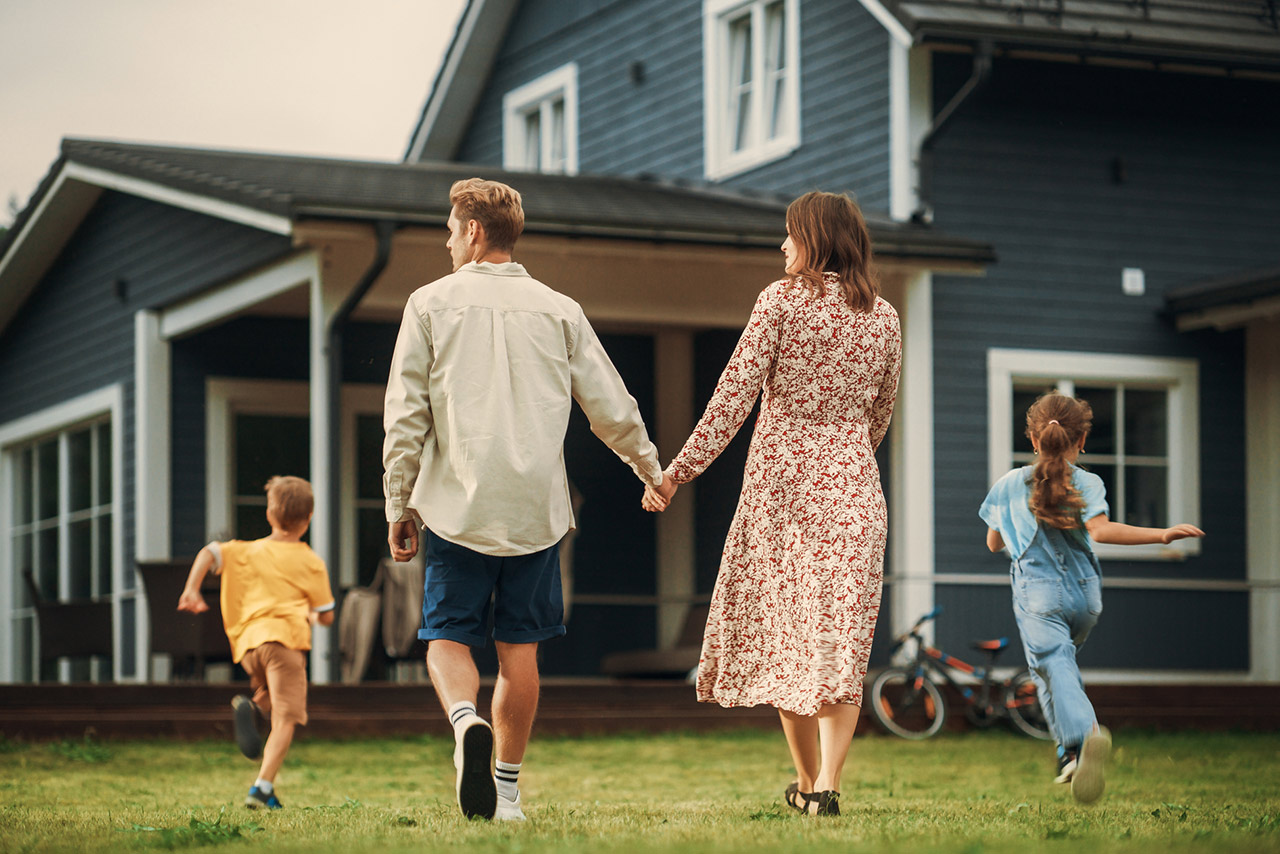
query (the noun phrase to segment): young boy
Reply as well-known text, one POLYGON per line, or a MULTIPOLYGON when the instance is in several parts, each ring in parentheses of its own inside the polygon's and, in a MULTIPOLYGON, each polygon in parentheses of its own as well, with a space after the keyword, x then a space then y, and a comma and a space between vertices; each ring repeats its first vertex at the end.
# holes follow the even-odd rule
POLYGON ((314 504, 311 485, 303 478, 274 476, 265 486, 268 500, 266 516, 273 533, 256 541, 211 542, 195 558, 177 610, 198 613, 209 610, 199 590, 204 576, 211 570, 222 575, 220 608, 234 659, 250 675, 253 699, 240 694, 232 700, 234 729, 239 748, 249 759, 263 758, 260 773, 245 799, 245 807, 276 809, 283 807, 274 791, 274 780, 292 741, 295 726, 307 724, 305 651, 310 649, 311 625, 332 625, 335 605, 325 564, 301 539, 309 527, 314 504), (269 713, 271 726, 264 750, 258 723, 269 713))

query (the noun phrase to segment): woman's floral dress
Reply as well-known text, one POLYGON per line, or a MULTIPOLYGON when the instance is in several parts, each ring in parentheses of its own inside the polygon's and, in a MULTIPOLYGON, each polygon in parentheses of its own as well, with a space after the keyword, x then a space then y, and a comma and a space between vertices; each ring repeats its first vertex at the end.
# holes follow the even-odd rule
POLYGON ((886 509, 874 452, 886 434, 895 402, 901 359, 901 335, 896 310, 881 298, 870 312, 855 312, 846 304, 833 275, 829 274, 825 296, 810 296, 803 286, 781 281, 766 287, 698 425, 666 472, 677 484, 693 480, 721 453, 745 420, 762 390, 763 400, 748 453, 741 496, 727 538, 711 605, 697 677, 697 699, 729 706, 767 704, 802 715, 814 715, 823 704, 859 704, 880 602, 887 528, 886 509))

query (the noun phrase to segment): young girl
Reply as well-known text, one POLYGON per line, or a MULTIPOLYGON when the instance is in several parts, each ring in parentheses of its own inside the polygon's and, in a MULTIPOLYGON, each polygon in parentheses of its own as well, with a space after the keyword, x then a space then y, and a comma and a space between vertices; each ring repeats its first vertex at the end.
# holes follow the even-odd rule
POLYGON ((1103 480, 1075 465, 1091 427, 1092 411, 1087 402, 1049 391, 1028 409, 1026 433, 1039 459, 1035 465, 1012 470, 994 484, 978 512, 988 525, 987 546, 993 552, 1009 548, 1015 617, 1046 720, 1058 745, 1059 773, 1055 782, 1070 782, 1073 797, 1084 804, 1093 802, 1103 793, 1105 765, 1112 745, 1109 732, 1098 724, 1079 672, 1075 655, 1102 613, 1100 568, 1090 542, 1121 544, 1169 543, 1177 539, 1203 536, 1205 532, 1186 523, 1163 529, 1138 527, 1110 521, 1103 480))

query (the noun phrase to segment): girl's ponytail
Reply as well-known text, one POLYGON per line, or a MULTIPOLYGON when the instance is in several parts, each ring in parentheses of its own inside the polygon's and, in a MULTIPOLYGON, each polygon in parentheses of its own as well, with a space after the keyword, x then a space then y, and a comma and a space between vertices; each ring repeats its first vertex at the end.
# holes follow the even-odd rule
POLYGON ((1027 436, 1037 444, 1039 457, 1033 471, 1030 507, 1038 521, 1057 529, 1070 529, 1084 527, 1080 517, 1085 501, 1071 484, 1071 467, 1066 456, 1091 429, 1092 411, 1087 402, 1052 392, 1040 396, 1027 412, 1027 436))

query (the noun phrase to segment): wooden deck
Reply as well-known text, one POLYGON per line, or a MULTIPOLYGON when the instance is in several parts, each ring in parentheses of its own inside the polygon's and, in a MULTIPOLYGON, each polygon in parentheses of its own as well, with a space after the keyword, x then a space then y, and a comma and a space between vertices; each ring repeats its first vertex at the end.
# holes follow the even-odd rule
MULTIPOLYGON (((170 738, 191 739, 224 737, 230 734, 230 699, 248 687, 243 683, 179 683, 150 685, 0 685, 0 732, 8 739, 39 740, 81 736, 88 732, 104 738, 170 738)), ((550 679, 545 679, 535 732, 564 734, 777 727, 777 715, 772 708, 730 709, 695 702, 692 687, 678 682, 550 679)), ((1166 730, 1280 730, 1280 685, 1236 684, 1202 685, 1147 684, 1089 686, 1089 694, 1102 721, 1113 727, 1135 726, 1166 730)), ((356 686, 311 686, 308 735, 336 738, 449 732, 430 684, 369 683, 356 686)), ((948 727, 960 731, 969 726, 958 703, 952 703, 948 727)), ((481 686, 480 711, 487 712, 492 691, 491 680, 481 686)), ((865 715, 858 731, 875 726, 865 715)))

